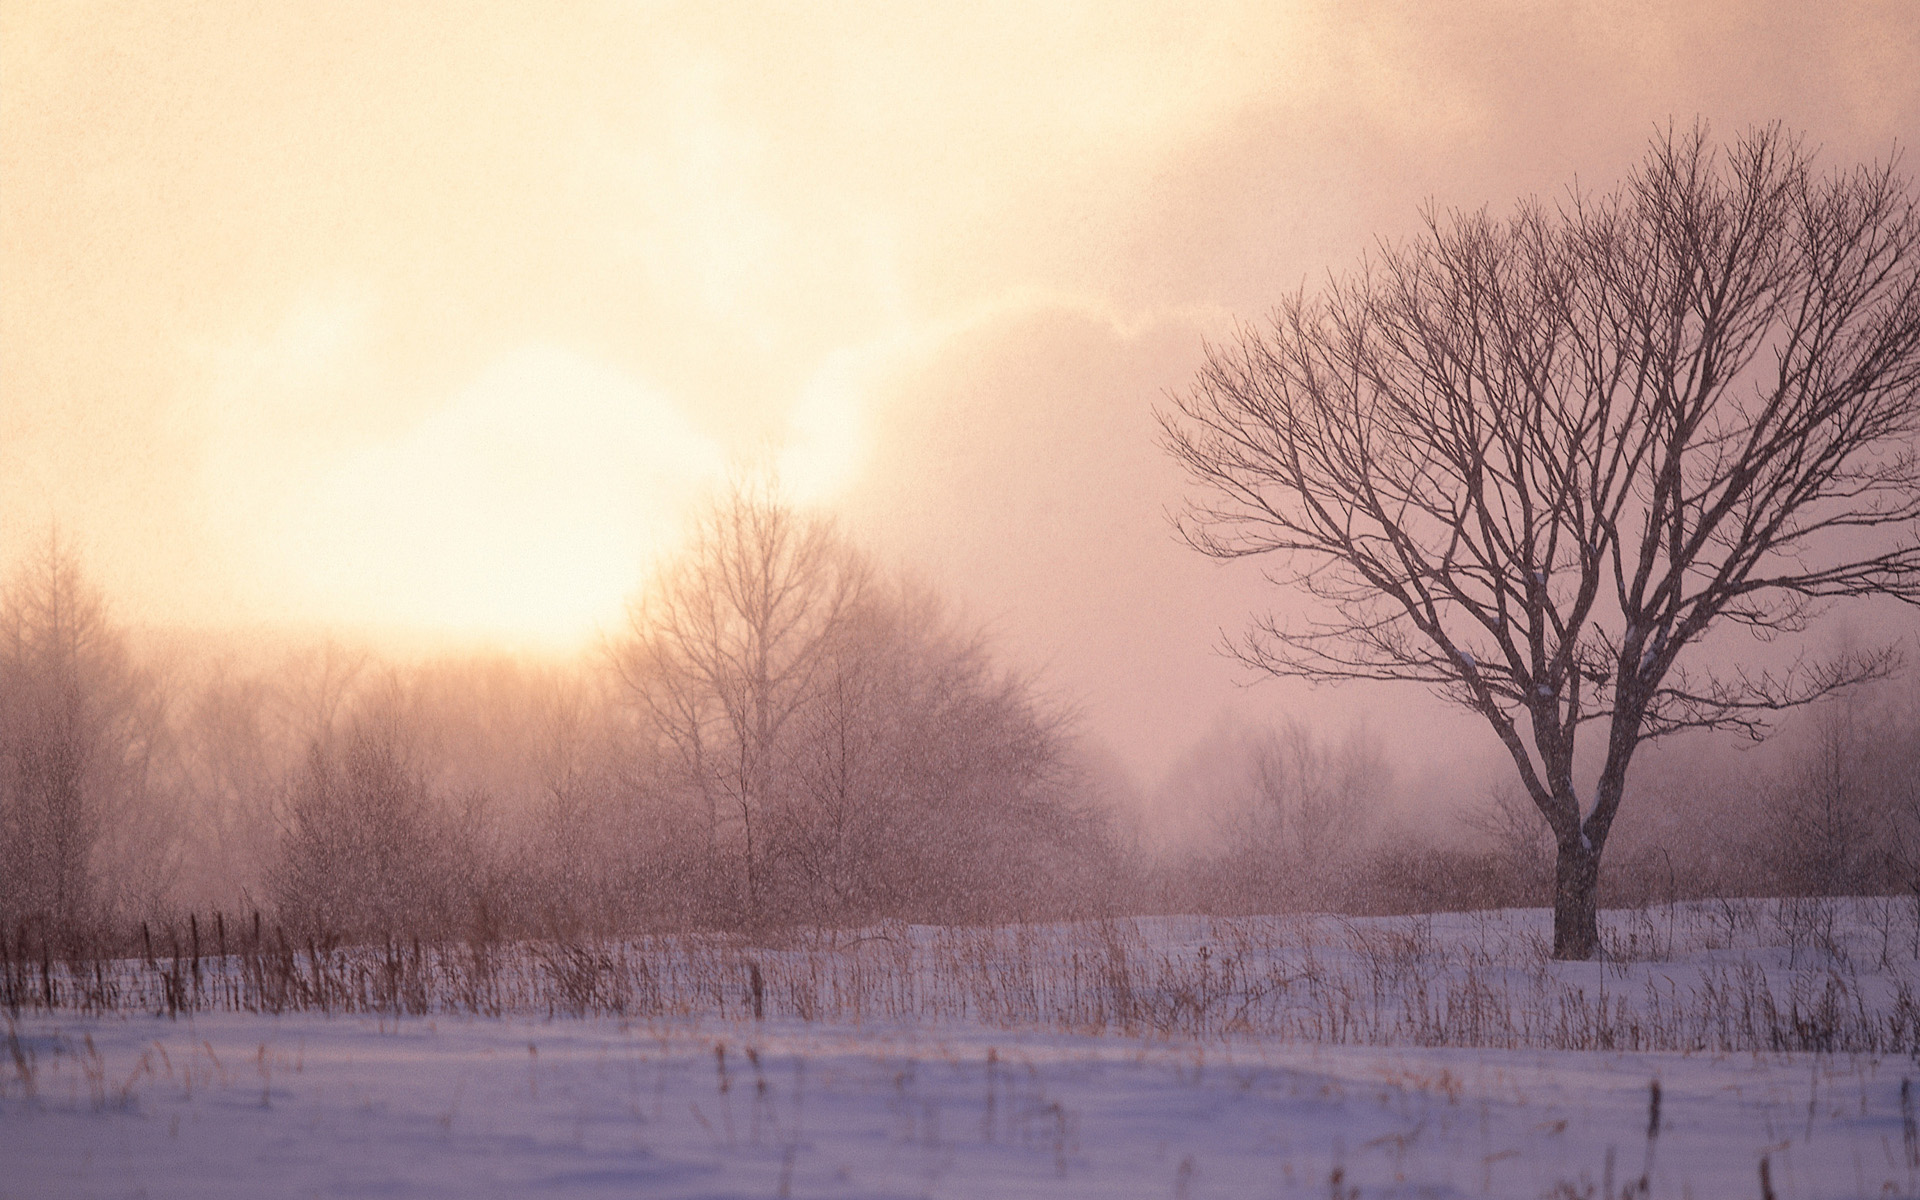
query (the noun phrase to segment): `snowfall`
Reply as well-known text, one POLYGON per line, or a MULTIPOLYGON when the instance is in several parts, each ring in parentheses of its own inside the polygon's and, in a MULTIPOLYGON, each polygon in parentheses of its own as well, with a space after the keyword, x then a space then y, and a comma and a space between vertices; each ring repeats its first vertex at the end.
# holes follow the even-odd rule
MULTIPOLYGON (((0 1197, 515 1196, 944 1196, 1847 1197, 1920 1195, 1914 1055, 1902 1052, 1661 1052, 1325 1043, 1244 1026, 1204 1034, 1135 1028, 1083 1033, 962 1018, 818 1021, 772 1011, 761 1021, 738 1009, 647 1018, 206 1012, 175 1017, 24 1010, 8 1019, 0 1081, 0 1197)), ((1553 964, 1532 969, 1565 985, 1684 989, 1687 975, 1738 954, 1774 973, 1807 970, 1806 955, 1755 936, 1747 947, 1668 945, 1661 959, 1629 964, 1553 964)), ((1852 916, 1849 969, 1863 1003, 1881 1004, 1920 975, 1876 920, 1892 920, 1885 906, 1852 916)), ((1524 926, 1547 916, 1525 911, 1504 918, 1524 926)))

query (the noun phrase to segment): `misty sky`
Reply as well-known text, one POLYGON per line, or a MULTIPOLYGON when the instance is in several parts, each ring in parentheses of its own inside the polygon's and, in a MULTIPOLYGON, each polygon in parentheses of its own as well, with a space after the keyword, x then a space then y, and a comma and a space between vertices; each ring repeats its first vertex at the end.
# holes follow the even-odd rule
MULTIPOLYGON (((1181 483, 1152 440, 1151 406, 1192 377, 1204 344, 1372 244, 1412 230, 1423 199, 1470 208, 1616 180, 1659 125, 1705 117, 1720 131, 1781 119, 1842 164, 1920 140, 1920 12, 1910 3, 1412 3, 817 5, 42 4, 0 6, 0 563, 61 521, 124 619, 158 625, 336 626, 566 649, 613 625, 687 506, 742 461, 775 465, 796 497, 832 508, 875 551, 938 585, 1084 711, 1087 727, 1150 776, 1232 707, 1259 715, 1297 704, 1306 692, 1233 687, 1240 674, 1208 648, 1267 598, 1251 572, 1223 573, 1171 541, 1164 515, 1181 483)), ((1392 694, 1313 695, 1314 712, 1391 721, 1392 694)))

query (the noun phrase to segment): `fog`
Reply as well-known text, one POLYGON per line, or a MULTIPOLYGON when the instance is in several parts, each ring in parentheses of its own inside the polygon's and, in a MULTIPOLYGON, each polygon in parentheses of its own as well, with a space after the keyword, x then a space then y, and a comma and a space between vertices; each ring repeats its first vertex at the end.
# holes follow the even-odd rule
MULTIPOLYGON (((741 12, 677 5, 605 5, 572 10, 257 6, 7 6, 0 31, 0 567, 31 563, 53 527, 152 661, 243 661, 243 676, 330 645, 400 663, 505 659, 536 675, 596 662, 727 480, 770 472, 791 505, 829 515, 883 576, 939 596, 950 623, 1075 729, 1077 764, 1118 807, 1119 827, 1160 848, 1212 846, 1235 813, 1195 778, 1196 755, 1290 727, 1328 747, 1373 744, 1380 804, 1445 840, 1506 766, 1484 727, 1409 687, 1318 689, 1256 678, 1215 651, 1254 614, 1298 604, 1247 564, 1221 568, 1176 542, 1168 524, 1184 480, 1157 442, 1152 410, 1193 378, 1209 343, 1417 224, 1422 203, 1474 209, 1616 181, 1658 129, 1703 119, 1719 132, 1777 120, 1806 135, 1830 166, 1883 157, 1920 134, 1920 24, 1903 4, 1511 5, 1334 4, 985 6, 934 16, 877 4, 741 12)), ((1852 611, 1845 636, 1873 642, 1905 635, 1906 617, 1872 607, 1852 611)))

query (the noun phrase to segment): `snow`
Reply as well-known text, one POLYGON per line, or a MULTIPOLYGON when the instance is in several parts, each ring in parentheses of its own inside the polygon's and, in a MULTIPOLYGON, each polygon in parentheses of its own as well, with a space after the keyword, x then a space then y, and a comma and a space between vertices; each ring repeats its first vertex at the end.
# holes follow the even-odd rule
POLYGON ((1755 1195, 1762 1154, 1781 1197, 1911 1194, 1920 1180, 1903 1145, 1899 1088, 1906 1061, 1804 1056, 1706 1056, 1390 1049, 925 1030, 815 1029, 792 1023, 374 1019, 221 1015, 177 1022, 151 1018, 25 1022, 42 1078, 31 1100, 14 1087, 0 1110, 1 1195, 770 1196, 774 1195, 1327 1196, 1333 1170, 1366 1195, 1544 1195, 1559 1184, 1600 1184, 1610 1155, 1619 1182, 1649 1172, 1653 1195, 1755 1195), (1661 1135, 1647 1139, 1650 1081, 1663 1091, 1661 1135))
MULTIPOLYGON (((1501 1047, 1332 1044, 1225 1026, 1211 1035, 1005 1027, 975 1018, 827 1022, 689 1013, 646 1019, 214 1013, 167 1017, 24 1011, 10 1021, 0 1076, 0 1196, 1188 1196, 1328 1196, 1356 1186, 1361 1196, 1597 1195, 1647 1177, 1649 1196, 1758 1196, 1761 1159, 1780 1198, 1920 1193, 1920 1150, 1901 1084, 1919 1072, 1910 1053, 1614 1052, 1501 1047), (1648 1137, 1652 1081, 1662 1089, 1658 1136, 1648 1137)), ((1272 922, 1292 942, 1346 927, 1350 941, 1316 948, 1325 1004, 1343 970, 1388 983, 1407 1012, 1441 987, 1521 990, 1524 976, 1601 989, 1630 1023, 1656 1020, 1634 1005, 1747 963, 1769 980, 1851 976, 1850 1002, 1882 1024, 1915 982, 1910 909, 1865 901, 1824 908, 1746 906, 1681 910, 1607 914, 1616 950, 1635 929, 1665 941, 1641 962, 1557 965, 1528 960, 1542 911, 1366 921, 1272 922)), ((1141 923, 1142 937, 1172 964, 1225 926, 1195 918, 1141 923)))

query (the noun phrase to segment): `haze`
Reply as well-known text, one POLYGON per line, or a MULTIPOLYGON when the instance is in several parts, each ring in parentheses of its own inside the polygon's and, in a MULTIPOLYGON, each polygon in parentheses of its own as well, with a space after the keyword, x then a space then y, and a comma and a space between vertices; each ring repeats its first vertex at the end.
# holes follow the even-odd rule
MULTIPOLYGON (((1164 515, 1181 483, 1152 438, 1151 406, 1192 377, 1204 342, 1415 222, 1424 199, 1470 208, 1617 178, 1657 126, 1703 118, 1720 130, 1777 120, 1806 133, 1830 164, 1884 156, 1920 131, 1920 18, 1896 0, 1882 4, 1262 4, 871 6, 582 5, 569 7, 8 5, 0 14, 0 564, 60 522, 124 619, 154 627, 355 629, 377 636, 569 650, 612 626, 691 506, 740 466, 775 467, 794 498, 835 511, 858 537, 948 594, 1081 710, 1086 728, 1143 776, 1160 772, 1228 711, 1281 712, 1300 692, 1235 689, 1246 678, 1208 648, 1271 597, 1252 572, 1221 572, 1172 541, 1164 515)), ((1387 713, 1405 697, 1385 692, 1315 698, 1317 714, 1387 713)))

